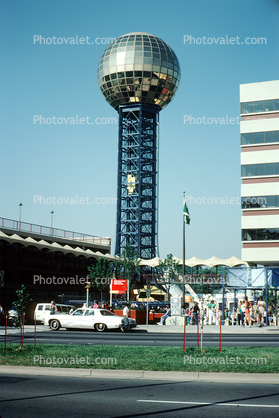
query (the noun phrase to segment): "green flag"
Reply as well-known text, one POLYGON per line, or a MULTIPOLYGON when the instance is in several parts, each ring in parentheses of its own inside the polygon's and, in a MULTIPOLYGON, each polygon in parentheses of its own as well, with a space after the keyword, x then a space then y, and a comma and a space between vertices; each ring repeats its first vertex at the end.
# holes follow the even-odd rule
POLYGON ((185 197, 184 199, 184 203, 183 212, 184 222, 189 225, 190 223, 190 217, 188 208, 186 204, 185 197))

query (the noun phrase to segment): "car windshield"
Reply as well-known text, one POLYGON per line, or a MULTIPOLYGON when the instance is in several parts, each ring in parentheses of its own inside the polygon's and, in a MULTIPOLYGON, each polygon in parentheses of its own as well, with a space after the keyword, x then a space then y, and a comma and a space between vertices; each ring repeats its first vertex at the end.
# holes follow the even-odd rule
POLYGON ((84 315, 87 316, 89 316, 92 315, 90 316, 94 315, 94 311, 92 310, 86 310, 84 315))
POLYGON ((106 316, 114 316, 115 314, 107 310, 100 310, 101 315, 106 316))
POLYGON ((76 315, 80 316, 83 315, 83 310, 76 310, 73 314, 73 316, 78 316, 76 315))

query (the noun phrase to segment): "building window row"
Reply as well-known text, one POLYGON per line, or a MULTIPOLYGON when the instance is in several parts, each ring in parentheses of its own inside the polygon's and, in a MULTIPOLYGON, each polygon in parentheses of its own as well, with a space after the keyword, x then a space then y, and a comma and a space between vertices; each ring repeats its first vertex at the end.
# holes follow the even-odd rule
POLYGON ((242 232, 242 241, 259 241, 268 240, 270 241, 275 240, 279 240, 279 228, 271 228, 267 229, 243 229, 242 232))
POLYGON ((241 114, 250 113, 257 113, 264 112, 275 111, 279 110, 279 99, 272 99, 270 100, 264 100, 258 101, 244 102, 240 104, 240 108, 241 108, 240 112, 241 114))
POLYGON ((246 197, 242 197, 241 200, 242 209, 261 208, 270 208, 279 207, 279 196, 277 195, 275 196, 260 196, 246 197))
POLYGON ((279 162, 275 163, 270 163, 256 164, 242 165, 241 168, 241 177, 260 176, 262 176, 279 175, 279 162))
POLYGON ((248 145, 253 144, 268 143, 279 142, 279 131, 269 131, 265 132, 261 132, 245 133, 241 134, 241 145, 248 145))

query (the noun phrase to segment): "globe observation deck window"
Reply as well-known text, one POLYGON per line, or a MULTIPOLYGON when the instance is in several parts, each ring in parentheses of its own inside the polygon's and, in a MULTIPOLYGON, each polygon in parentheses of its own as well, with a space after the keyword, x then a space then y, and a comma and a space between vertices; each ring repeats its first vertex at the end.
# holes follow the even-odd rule
POLYGON ((106 48, 101 57, 97 71, 98 83, 101 90, 105 98, 110 105, 116 109, 121 104, 133 103, 138 102, 157 105, 161 110, 172 100, 178 87, 180 79, 180 66, 176 55, 170 46, 157 37, 149 34, 137 33, 122 36, 118 38, 106 48))

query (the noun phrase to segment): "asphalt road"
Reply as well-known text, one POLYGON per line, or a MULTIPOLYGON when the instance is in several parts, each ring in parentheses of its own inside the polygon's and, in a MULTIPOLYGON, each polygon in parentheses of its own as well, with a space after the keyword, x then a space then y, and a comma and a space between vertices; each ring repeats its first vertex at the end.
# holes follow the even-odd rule
POLYGON ((0 410, 1 418, 11 418, 26 417, 30 418, 61 417, 91 417, 96 416, 100 418, 157 417, 163 418, 182 417, 212 417, 216 418, 245 417, 261 418, 265 416, 279 418, 279 385, 274 384, 244 383, 182 381, 139 380, 135 379, 105 379, 93 377, 18 375, 0 375, 1 389, 0 410))
MULTIPOLYGON (((103 345, 129 345, 158 346, 183 346, 183 333, 154 333, 136 329, 124 334, 118 331, 112 331, 100 333, 93 331, 68 331, 64 329, 57 331, 53 331, 46 329, 37 333, 37 344, 45 344, 49 343, 58 344, 103 345)), ((222 347, 241 346, 264 347, 279 347, 279 335, 273 333, 263 335, 249 333, 245 334, 223 334, 222 343, 222 347)), ((219 346, 219 334, 204 334, 203 339, 203 344, 209 346, 219 346)), ((186 339, 186 346, 197 346, 197 338, 196 334, 187 334, 186 339)), ((13 329, 13 333, 9 333, 7 342, 20 343, 20 334, 13 329)), ((25 335, 24 343, 34 343, 34 336, 33 332, 28 332, 25 335)), ((0 342, 4 342, 4 335, 0 335, 0 342)))

